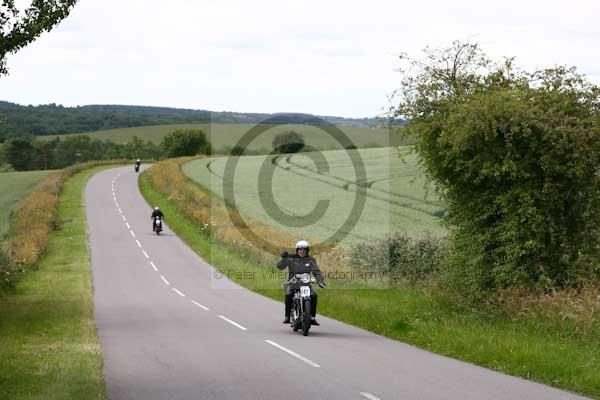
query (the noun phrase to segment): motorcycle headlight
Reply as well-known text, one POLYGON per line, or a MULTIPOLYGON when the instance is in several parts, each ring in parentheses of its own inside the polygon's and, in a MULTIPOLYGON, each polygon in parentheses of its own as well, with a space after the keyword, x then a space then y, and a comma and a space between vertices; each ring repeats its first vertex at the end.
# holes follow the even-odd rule
POLYGON ((306 273, 302 274, 301 278, 301 282, 304 283, 310 283, 311 279, 310 280, 310 275, 306 273))

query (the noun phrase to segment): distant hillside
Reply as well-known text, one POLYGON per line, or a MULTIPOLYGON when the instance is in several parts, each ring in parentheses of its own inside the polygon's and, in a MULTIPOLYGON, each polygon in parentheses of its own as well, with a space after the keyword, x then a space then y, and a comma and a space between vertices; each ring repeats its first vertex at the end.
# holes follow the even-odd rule
POLYGON ((321 117, 305 114, 269 114, 225 112, 213 112, 206 110, 198 110, 156 107, 108 105, 93 105, 73 107, 65 107, 54 104, 35 106, 23 106, 8 102, 0 101, 0 121, 5 120, 0 125, 0 142, 9 135, 20 135, 29 134, 38 136, 89 132, 108 129, 172 124, 209 123, 258 123, 269 117, 276 118, 276 123, 285 123, 304 124, 313 123, 322 119, 337 125, 372 127, 381 125, 383 121, 377 118, 369 118, 357 119, 327 116, 321 117))

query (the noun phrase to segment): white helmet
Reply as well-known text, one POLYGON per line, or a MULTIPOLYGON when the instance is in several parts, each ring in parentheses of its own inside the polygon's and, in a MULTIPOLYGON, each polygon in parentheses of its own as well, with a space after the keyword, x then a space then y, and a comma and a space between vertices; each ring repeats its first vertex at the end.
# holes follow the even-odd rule
POLYGON ((301 240, 297 242, 295 248, 296 246, 296 250, 303 248, 308 250, 310 246, 308 242, 304 240, 301 240))
POLYGON ((138 157, 137 162, 140 162, 140 159, 138 157))
POLYGON ((155 210, 159 210, 159 207, 157 206, 156 205, 155 210))

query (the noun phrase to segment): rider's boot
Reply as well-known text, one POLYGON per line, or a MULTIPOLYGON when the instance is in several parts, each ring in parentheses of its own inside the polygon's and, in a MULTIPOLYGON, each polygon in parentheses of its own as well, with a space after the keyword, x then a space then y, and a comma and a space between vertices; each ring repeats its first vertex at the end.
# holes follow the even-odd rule
POLYGON ((283 321, 284 324, 290 323, 290 317, 292 305, 292 296, 287 294, 286 294, 284 303, 285 305, 284 312, 285 318, 283 321))

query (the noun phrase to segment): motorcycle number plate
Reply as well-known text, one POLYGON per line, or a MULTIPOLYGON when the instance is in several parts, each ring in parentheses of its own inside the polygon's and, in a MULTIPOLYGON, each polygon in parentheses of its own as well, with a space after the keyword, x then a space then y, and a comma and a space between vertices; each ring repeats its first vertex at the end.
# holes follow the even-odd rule
POLYGON ((310 295, 310 287, 308 286, 301 286, 300 288, 301 292, 301 296, 304 297, 309 297, 310 295))

